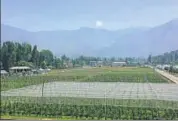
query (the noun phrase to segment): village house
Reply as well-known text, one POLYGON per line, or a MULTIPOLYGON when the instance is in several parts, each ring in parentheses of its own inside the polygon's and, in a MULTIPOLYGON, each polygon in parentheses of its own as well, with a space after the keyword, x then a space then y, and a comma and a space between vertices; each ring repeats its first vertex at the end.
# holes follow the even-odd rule
POLYGON ((1 75, 2 77, 7 76, 8 76, 8 72, 5 70, 1 70, 1 75))
POLYGON ((112 67, 125 66, 126 66, 126 62, 112 62, 112 67))
POLYGON ((90 64, 88 64, 92 67, 96 67, 97 65, 97 61, 90 61, 90 64))
POLYGON ((25 75, 30 73, 31 72, 31 68, 26 66, 17 66, 15 67, 11 67, 10 69, 10 73, 13 74, 25 74, 25 75))

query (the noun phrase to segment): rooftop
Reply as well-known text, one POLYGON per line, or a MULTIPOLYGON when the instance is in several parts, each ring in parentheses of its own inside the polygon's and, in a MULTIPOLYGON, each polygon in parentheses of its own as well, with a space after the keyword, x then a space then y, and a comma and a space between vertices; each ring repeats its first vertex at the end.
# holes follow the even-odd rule
POLYGON ((125 62, 112 62, 116 64, 119 63, 117 64, 123 63, 127 63, 125 62))
POLYGON ((13 67, 9 68, 12 70, 21 69, 30 69, 30 67, 24 66, 15 66, 17 67, 13 67))
POLYGON ((6 74, 9 73, 5 70, 1 70, 1 74, 6 74))
POLYGON ((175 66, 173 67, 177 69, 178 69, 178 65, 177 65, 175 66))

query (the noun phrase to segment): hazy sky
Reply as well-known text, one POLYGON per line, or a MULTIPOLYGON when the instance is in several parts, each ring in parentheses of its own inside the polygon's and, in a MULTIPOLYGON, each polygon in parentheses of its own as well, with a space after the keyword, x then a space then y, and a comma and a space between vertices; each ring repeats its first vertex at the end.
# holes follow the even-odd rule
POLYGON ((169 21, 173 19, 178 18, 178 0, 1 0, 1 23, 33 31, 42 30, 49 30, 70 29, 74 29, 82 27, 97 27, 111 29, 119 29, 131 27, 140 27, 147 26, 152 27, 169 21))

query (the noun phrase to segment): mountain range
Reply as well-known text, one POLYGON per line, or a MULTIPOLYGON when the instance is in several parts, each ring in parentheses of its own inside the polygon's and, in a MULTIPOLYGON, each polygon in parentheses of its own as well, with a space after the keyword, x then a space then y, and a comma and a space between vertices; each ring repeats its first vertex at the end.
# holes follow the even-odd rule
POLYGON ((44 31, 32 32, 18 28, 7 25, 1 24, 1 42, 11 40, 21 42, 27 42, 33 45, 38 45, 38 47, 42 49, 42 48, 49 49, 54 52, 55 55, 60 55, 65 54, 68 56, 77 56, 81 55, 92 56, 98 56, 113 57, 111 56, 120 57, 124 57, 128 56, 135 57, 147 57, 150 53, 153 55, 162 54, 162 53, 178 49, 178 19, 174 19, 164 24, 155 27, 149 28, 131 28, 116 30, 99 29, 95 28, 82 27, 78 29, 74 30, 68 30, 48 31, 44 31))

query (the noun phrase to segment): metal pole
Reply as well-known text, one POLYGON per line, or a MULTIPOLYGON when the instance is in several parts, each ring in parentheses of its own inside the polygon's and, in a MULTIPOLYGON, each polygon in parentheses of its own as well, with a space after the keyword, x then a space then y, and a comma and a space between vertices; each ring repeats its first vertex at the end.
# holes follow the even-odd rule
POLYGON ((44 81, 43 79, 42 90, 42 97, 43 99, 44 91, 44 81))
POLYGON ((106 89, 105 91, 105 121, 107 118, 106 119, 107 114, 107 107, 106 94, 106 89))

